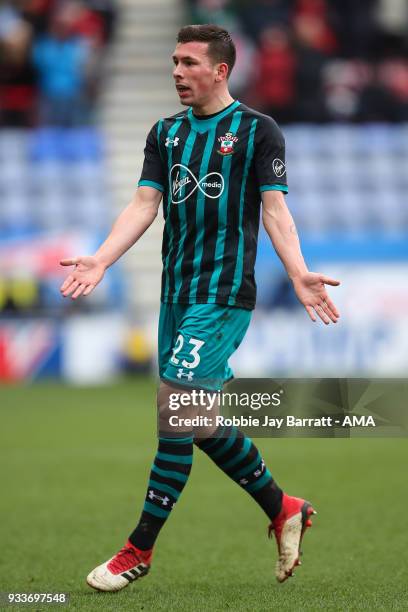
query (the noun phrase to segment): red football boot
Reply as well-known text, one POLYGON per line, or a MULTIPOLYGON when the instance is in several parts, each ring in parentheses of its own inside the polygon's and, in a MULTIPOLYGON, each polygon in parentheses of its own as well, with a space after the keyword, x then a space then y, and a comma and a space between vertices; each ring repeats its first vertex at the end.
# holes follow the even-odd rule
POLYGON ((142 551, 132 545, 129 540, 125 545, 116 555, 106 562, 94 569, 86 578, 88 585, 97 590, 102 591, 117 591, 126 587, 133 581, 146 575, 150 569, 152 554, 152 550, 146 551, 142 551))
POLYGON ((274 530, 279 556, 276 566, 275 573, 278 582, 283 582, 289 577, 293 575, 294 568, 301 563, 298 557, 301 555, 300 548, 303 536, 307 528, 312 526, 311 515, 317 514, 310 503, 300 498, 293 497, 283 494, 281 511, 275 518, 270 525, 268 531, 269 538, 274 530))

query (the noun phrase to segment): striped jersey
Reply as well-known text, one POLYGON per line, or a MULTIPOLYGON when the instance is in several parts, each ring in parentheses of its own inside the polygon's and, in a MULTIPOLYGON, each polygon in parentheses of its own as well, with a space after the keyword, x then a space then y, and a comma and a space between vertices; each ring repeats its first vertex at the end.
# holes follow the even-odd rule
POLYGON ((151 186, 163 192, 163 211, 165 222, 162 247, 163 267, 161 301, 167 303, 209 303, 254 309, 256 297, 256 286, 254 274, 260 214, 261 192, 268 190, 287 191, 285 160, 285 145, 282 133, 273 119, 235 101, 225 109, 213 115, 199 117, 194 115, 191 108, 168 118, 161 119, 154 125, 147 138, 144 163, 139 186, 151 186))

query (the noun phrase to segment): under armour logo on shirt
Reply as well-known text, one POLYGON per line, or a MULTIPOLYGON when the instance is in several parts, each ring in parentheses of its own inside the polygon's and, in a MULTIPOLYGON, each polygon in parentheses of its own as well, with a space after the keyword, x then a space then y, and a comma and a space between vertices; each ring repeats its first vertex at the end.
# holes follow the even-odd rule
POLYGON ((174 139, 170 139, 168 136, 166 139, 165 146, 167 147, 172 146, 177 147, 179 143, 179 137, 175 137, 174 139))

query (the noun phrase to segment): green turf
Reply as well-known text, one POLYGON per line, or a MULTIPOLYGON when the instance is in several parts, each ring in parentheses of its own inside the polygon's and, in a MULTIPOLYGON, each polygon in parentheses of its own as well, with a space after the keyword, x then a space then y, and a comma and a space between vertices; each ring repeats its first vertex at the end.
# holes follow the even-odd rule
MULTIPOLYGON (((196 450, 192 476, 177 506, 161 534, 151 574, 118 594, 101 594, 91 591, 83 581, 88 571, 118 550, 138 519, 155 445, 154 382, 134 381, 104 388, 78 389, 51 384, 21 388, 0 388, 2 499, 0 574, 0 590, 18 592, 69 592, 71 610, 149 610, 193 611, 244 610, 252 612, 267 610, 407 610, 407 524, 408 490, 406 478, 407 440, 326 439, 257 440, 275 479, 290 493, 311 498, 319 513, 305 538, 303 564, 294 578, 279 586, 272 574, 276 555, 274 542, 266 539, 267 520, 249 496, 217 470, 207 457, 196 450)), ((29 609, 46 610, 51 607, 37 605, 29 609)))

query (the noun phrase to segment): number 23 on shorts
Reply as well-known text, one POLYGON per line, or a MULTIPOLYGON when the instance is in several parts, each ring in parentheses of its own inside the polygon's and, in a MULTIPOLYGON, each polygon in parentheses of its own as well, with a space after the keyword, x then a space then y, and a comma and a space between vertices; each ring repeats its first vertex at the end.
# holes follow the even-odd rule
MULTIPOLYGON (((186 359, 181 360, 181 365, 186 368, 192 369, 197 367, 199 365, 201 358, 198 352, 205 343, 204 341, 193 338, 189 338, 188 344, 193 346, 188 353, 189 357, 191 356, 192 360, 187 361, 186 359)), ((175 365, 180 365, 180 359, 176 356, 182 349, 184 345, 185 341, 183 335, 179 334, 176 341, 175 347, 173 349, 173 353, 170 362, 175 365)), ((186 347, 187 350, 190 347, 186 347)))

